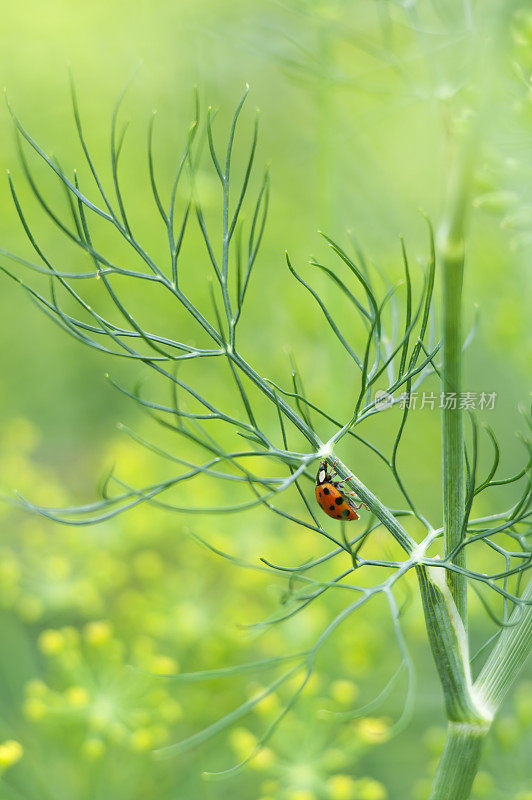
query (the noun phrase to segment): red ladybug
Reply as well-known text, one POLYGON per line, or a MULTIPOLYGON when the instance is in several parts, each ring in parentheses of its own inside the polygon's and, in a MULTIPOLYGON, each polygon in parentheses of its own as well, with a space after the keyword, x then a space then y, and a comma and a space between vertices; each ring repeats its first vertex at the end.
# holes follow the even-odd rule
POLYGON ((363 503, 356 505, 350 498, 343 494, 339 487, 346 479, 339 481, 334 481, 333 478, 335 474, 333 465, 333 471, 329 473, 327 463, 324 459, 320 464, 316 478, 316 484, 315 491, 317 502, 325 513, 329 516, 336 519, 342 519, 347 521, 359 519, 358 509, 364 506, 367 511, 367 506, 363 503))

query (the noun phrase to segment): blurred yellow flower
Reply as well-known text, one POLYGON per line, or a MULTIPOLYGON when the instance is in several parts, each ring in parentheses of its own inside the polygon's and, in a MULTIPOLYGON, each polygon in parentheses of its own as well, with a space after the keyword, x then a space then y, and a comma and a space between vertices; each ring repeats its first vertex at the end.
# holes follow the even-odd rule
POLYGON ((83 754, 87 759, 96 761, 104 755, 105 751, 105 744, 102 739, 95 737, 89 737, 83 742, 82 749, 83 754))
POLYGON ((165 655, 153 655, 149 661, 149 670, 158 674, 176 674, 179 670, 179 665, 176 659, 165 655))
POLYGON ((308 789, 289 789, 286 794, 287 800, 317 800, 317 795, 312 791, 308 789))
POLYGON ((151 733, 147 728, 142 728, 132 733, 130 741, 133 749, 139 751, 146 751, 151 749, 153 745, 153 738, 151 733))
POLYGON ((65 696, 69 704, 70 705, 77 708, 82 708, 88 704, 90 697, 88 692, 83 686, 70 686, 65 692, 65 696))
POLYGON ((367 717, 357 721, 356 726, 357 734, 361 740, 371 744, 375 744, 383 742, 388 739, 389 731, 389 724, 387 720, 383 718, 367 717))
POLYGON ((333 800, 355 800, 356 796, 356 785, 354 780, 351 776, 339 774, 331 776, 327 782, 327 786, 328 796, 333 800))
POLYGON ((229 739, 230 743, 237 756, 242 759, 248 756, 257 743, 257 738, 252 732, 245 728, 241 727, 237 727, 230 732, 229 739))
POLYGON ((348 705, 354 702, 359 692, 359 690, 355 683, 349 680, 343 679, 339 679, 332 682, 330 688, 330 693, 333 700, 342 705, 348 705))
POLYGON ((0 768, 5 769, 17 763, 23 757, 23 747, 18 741, 12 740, 8 740, 0 744, 0 768))
MULTIPOLYGON (((262 715, 267 715, 278 712, 280 709, 280 703, 277 694, 274 692, 265 697, 254 706, 254 711, 262 715)), ((251 700, 261 695, 264 691, 264 687, 257 687, 250 697, 251 700)))
POLYGON ((33 720, 38 720, 43 718, 47 712, 47 706, 40 698, 34 697, 29 697, 25 700, 23 708, 25 716, 33 720))
POLYGON ((250 759, 249 764, 251 768, 259 770, 270 768, 275 761, 275 755, 274 751, 267 747, 261 749, 250 759))
POLYGON ((106 621, 95 621, 86 625, 84 629, 84 636, 86 641, 90 644, 96 647, 99 647, 107 643, 110 639, 112 635, 112 627, 110 623, 106 621))
POLYGON ((367 777, 368 778, 362 778, 356 781, 356 796, 357 800, 386 800, 388 794, 385 786, 375 779, 367 777))
POLYGON ((60 631, 53 629, 48 629, 41 633, 38 640, 38 644, 41 651, 47 655, 54 655, 62 651, 64 647, 64 637, 60 631))

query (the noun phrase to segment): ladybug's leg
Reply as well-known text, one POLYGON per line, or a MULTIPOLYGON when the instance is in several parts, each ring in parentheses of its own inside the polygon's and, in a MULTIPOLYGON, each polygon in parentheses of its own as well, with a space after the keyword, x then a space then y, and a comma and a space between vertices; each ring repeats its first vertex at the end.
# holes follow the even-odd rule
MULTIPOLYGON (((345 478, 337 481, 334 481, 334 486, 338 487, 342 485, 344 483, 350 480, 353 476, 349 476, 345 478)), ((335 465, 338 463, 336 459, 334 460, 331 470, 331 477, 332 477, 336 474, 335 469, 335 465)), ((346 493, 344 494, 355 495, 355 493, 353 492, 346 493)))
MULTIPOLYGON (((331 474, 337 474, 337 472, 335 468, 338 461, 339 460, 335 459, 331 467, 331 474)), ((347 480, 349 479, 345 479, 343 480, 347 480)))
POLYGON ((337 459, 335 459, 331 467, 331 477, 334 477, 337 473, 335 468, 337 463, 338 463, 337 459))
POLYGON ((356 499, 359 499, 354 492, 351 492, 347 493, 348 494, 350 499, 350 503, 356 511, 362 507, 369 511, 368 507, 364 502, 360 502, 358 506, 352 499, 351 501, 351 497, 356 497, 356 499))
MULTIPOLYGON (((337 473, 335 467, 338 462, 336 458, 331 468, 331 475, 336 475, 337 473)), ((348 476, 348 477, 335 482, 336 485, 340 485, 345 482, 349 480, 352 476, 348 476)))

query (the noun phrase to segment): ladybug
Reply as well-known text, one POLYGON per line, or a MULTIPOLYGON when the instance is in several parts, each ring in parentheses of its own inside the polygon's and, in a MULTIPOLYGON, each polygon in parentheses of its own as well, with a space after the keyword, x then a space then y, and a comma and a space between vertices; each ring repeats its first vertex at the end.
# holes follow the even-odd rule
POLYGON ((320 464, 317 474, 316 479, 315 495, 318 503, 324 512, 329 516, 336 519, 342 519, 347 521, 359 519, 358 509, 364 506, 367 511, 367 506, 363 503, 357 505, 341 491, 340 486, 346 479, 339 481, 332 480, 335 474, 334 465, 331 473, 329 472, 327 463, 324 459, 320 464))

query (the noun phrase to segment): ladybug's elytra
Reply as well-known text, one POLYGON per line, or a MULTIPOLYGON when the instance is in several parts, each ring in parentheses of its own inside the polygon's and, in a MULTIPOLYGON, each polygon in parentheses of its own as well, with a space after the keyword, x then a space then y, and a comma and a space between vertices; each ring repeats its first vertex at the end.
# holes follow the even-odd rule
POLYGON ((320 464, 317 475, 315 491, 317 502, 325 513, 329 516, 336 519, 342 519, 347 521, 359 519, 359 515, 357 512, 363 505, 367 510, 367 506, 363 503, 357 505, 347 496, 343 493, 339 487, 346 479, 339 481, 333 480, 335 474, 333 465, 333 471, 329 473, 327 463, 324 459, 320 464))

